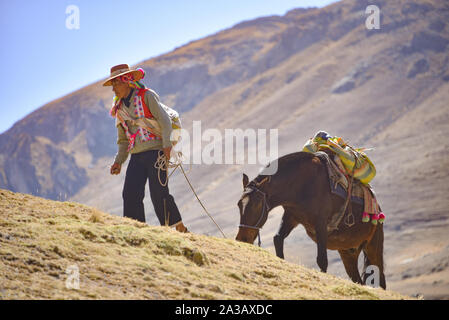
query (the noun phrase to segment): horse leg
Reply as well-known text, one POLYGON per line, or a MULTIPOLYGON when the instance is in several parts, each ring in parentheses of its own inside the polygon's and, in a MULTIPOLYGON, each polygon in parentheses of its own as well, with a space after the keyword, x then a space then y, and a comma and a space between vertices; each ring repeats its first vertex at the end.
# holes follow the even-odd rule
POLYGON ((379 286, 386 290, 386 281, 384 272, 383 249, 384 236, 383 231, 383 226, 381 225, 377 225, 375 233, 370 241, 364 250, 365 258, 364 268, 362 278, 363 276, 363 284, 366 284, 367 279, 370 277, 370 273, 367 273, 367 268, 372 265, 377 266, 379 273, 379 286))
POLYGON ((276 254, 279 258, 284 259, 284 251, 283 253, 284 240, 290 233, 298 224, 298 223, 294 218, 293 214, 291 211, 285 210, 282 219, 280 226, 280 227, 277 233, 273 238, 274 246, 275 246, 276 254))
POLYGON ((346 272, 352 281, 356 283, 362 284, 362 280, 358 269, 358 258, 361 250, 353 248, 354 249, 344 250, 338 250, 339 253, 344 265, 346 272))
POLYGON ((317 263, 320 268, 322 272, 327 272, 328 263, 327 250, 327 227, 323 220, 319 222, 316 226, 317 258, 317 263))

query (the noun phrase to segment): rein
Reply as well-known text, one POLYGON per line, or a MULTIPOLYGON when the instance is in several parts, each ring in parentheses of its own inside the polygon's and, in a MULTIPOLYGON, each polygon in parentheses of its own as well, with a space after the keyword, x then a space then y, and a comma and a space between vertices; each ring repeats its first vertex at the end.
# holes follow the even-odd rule
MULTIPOLYGON (((165 187, 168 183, 168 180, 170 177, 179 166, 182 172, 192 191, 196 197, 198 201, 203 208, 206 213, 220 231, 224 238, 227 238, 223 231, 211 215, 207 210, 199 198, 193 187, 190 182, 182 165, 183 158, 183 154, 179 151, 174 153, 174 158, 175 158, 174 162, 167 160, 163 153, 159 151, 157 160, 153 166, 158 170, 158 179, 160 184, 165 187), (167 171, 166 179, 165 183, 161 181, 160 172, 162 170, 167 171), (170 174, 168 176, 168 168, 174 168, 170 174)), ((166 212, 165 207, 165 200, 164 203, 164 213, 166 212)), ((191 163, 190 166, 188 173, 191 169, 191 163)))
POLYGON ((263 196, 263 202, 262 209, 260 217, 255 225, 256 226, 252 226, 244 224, 240 224, 239 227, 241 227, 258 230, 257 231, 258 240, 258 244, 259 248, 261 245, 260 234, 260 230, 263 226, 258 226, 259 224, 262 220, 268 213, 269 209, 269 207, 267 199, 267 194, 255 186, 248 186, 247 188, 251 189, 251 193, 255 191, 260 192, 263 196))

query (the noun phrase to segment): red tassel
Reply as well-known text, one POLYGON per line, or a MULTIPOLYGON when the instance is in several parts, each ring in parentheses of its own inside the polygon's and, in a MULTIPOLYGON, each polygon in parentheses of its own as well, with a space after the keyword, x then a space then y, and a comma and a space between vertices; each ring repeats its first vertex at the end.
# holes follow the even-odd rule
POLYGON ((141 78, 137 80, 143 79, 145 76, 145 72, 142 68, 138 68, 137 71, 139 71, 141 74, 141 78))
POLYGON ((371 218, 371 222, 375 225, 377 225, 377 223, 379 219, 379 215, 377 214, 373 214, 371 218))
POLYGON ((363 212, 362 221, 363 222, 368 222, 370 221, 370 217, 368 213, 367 212, 363 212))

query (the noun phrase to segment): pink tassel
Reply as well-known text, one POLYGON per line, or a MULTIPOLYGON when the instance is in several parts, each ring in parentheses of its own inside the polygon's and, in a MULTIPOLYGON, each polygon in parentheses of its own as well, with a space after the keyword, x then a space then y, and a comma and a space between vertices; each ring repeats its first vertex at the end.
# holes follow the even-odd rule
POLYGON ((362 221, 362 222, 366 222, 365 223, 370 221, 370 217, 368 213, 367 212, 363 212, 362 221))
POLYGON ((145 72, 142 68, 138 68, 137 71, 138 71, 142 74, 141 78, 142 80, 145 76, 145 72))
POLYGON ((379 222, 382 223, 385 221, 385 216, 383 212, 380 212, 379 215, 379 222))
POLYGON ((377 223, 379 219, 379 215, 377 214, 373 214, 371 218, 371 222, 375 225, 377 225, 377 223))

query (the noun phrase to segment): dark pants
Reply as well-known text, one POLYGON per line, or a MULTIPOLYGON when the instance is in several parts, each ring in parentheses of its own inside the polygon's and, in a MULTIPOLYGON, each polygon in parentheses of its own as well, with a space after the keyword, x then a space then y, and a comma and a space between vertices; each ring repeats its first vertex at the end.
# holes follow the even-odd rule
MULTIPOLYGON (((152 150, 135 154, 131 154, 131 158, 127 168, 123 191, 124 209, 124 216, 135 219, 145 223, 145 216, 143 199, 145 195, 145 186, 148 179, 151 198, 157 217, 161 225, 166 225, 166 219, 169 226, 176 224, 182 220, 180 214, 173 197, 169 192, 168 185, 164 187, 160 183, 158 177, 158 170, 154 166, 158 156, 158 152, 163 152, 160 150, 152 150)), ((167 174, 166 170, 160 170, 160 180, 165 184, 167 174)))

